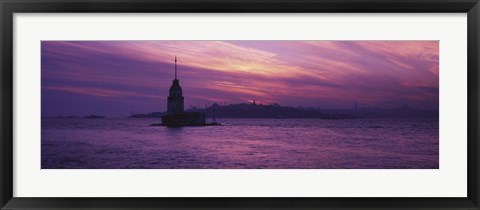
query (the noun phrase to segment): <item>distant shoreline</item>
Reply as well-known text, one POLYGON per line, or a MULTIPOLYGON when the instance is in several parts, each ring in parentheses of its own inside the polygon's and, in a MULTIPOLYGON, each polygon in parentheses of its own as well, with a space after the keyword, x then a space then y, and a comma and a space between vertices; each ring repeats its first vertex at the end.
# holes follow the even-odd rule
MULTIPOLYGON (((266 117, 262 118, 244 117, 243 118, 239 117, 207 117, 207 119, 218 119, 216 120, 223 119, 270 119, 275 120, 296 119, 309 119, 316 120, 314 119, 335 120, 341 120, 350 119, 354 120, 361 119, 414 119, 440 119, 437 117, 377 117, 355 118, 304 118, 270 118, 266 117)), ((159 117, 137 117, 123 116, 121 117, 110 117, 98 118, 101 119, 162 119, 159 117)), ((54 117, 41 117, 41 119, 82 119, 89 120, 88 118, 80 117, 82 116, 74 117, 69 117, 58 116, 54 117)))
MULTIPOLYGON (((337 109, 327 109, 295 107, 283 107, 277 104, 269 105, 247 104, 219 105, 215 103, 212 106, 202 109, 194 107, 185 111, 190 112, 198 112, 205 113, 208 118, 227 118, 250 119, 361 119, 404 118, 439 118, 439 110, 431 110, 411 108, 405 105, 395 109, 373 108, 337 109)), ((128 118, 159 118, 168 113, 164 112, 152 112, 150 113, 143 113, 132 114, 126 117, 128 118)), ((88 116, 78 116, 74 115, 49 117, 41 117, 44 118, 85 118, 94 120, 98 118, 100 119, 106 116, 101 115, 94 115, 92 114, 88 116), (93 116, 100 116, 98 117, 91 117, 93 116)))

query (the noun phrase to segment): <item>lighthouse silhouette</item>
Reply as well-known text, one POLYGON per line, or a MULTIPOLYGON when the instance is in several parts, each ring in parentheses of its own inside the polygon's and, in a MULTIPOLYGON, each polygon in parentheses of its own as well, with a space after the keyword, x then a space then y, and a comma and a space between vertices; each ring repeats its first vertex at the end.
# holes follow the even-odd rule
POLYGON ((180 85, 180 81, 177 77, 177 57, 175 54, 175 61, 174 59, 175 66, 174 81, 173 79, 172 84, 169 90, 169 94, 167 98, 167 113, 162 116, 162 125, 167 126, 175 127, 182 126, 199 126, 210 125, 206 123, 206 117, 205 113, 197 112, 184 112, 184 102, 183 91, 180 85))
POLYGON ((167 112, 170 114, 179 114, 184 112, 184 101, 183 92, 178 80, 177 75, 177 58, 175 55, 175 76, 171 86, 169 90, 169 94, 167 102, 167 112))

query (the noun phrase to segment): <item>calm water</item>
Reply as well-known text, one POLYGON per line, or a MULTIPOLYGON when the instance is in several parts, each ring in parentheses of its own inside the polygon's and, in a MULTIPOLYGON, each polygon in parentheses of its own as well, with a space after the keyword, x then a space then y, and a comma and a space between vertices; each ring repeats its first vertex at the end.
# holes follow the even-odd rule
POLYGON ((439 168, 438 119, 367 119, 333 120, 309 119, 216 119, 225 126, 191 127, 173 128, 148 126, 153 123, 159 123, 160 119, 87 119, 79 118, 77 119, 42 119, 42 149, 41 154, 42 168, 101 168, 105 169, 118 168, 142 169, 147 168, 185 168, 192 169, 207 168, 211 169, 254 168, 338 169, 355 168, 369 169, 378 168, 439 168))

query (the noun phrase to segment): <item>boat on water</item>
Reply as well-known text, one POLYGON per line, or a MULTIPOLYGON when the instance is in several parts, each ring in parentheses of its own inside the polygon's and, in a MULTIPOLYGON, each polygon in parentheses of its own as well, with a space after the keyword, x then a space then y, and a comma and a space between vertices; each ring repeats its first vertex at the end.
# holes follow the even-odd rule
POLYGON ((89 119, 98 119, 105 118, 105 116, 101 116, 95 115, 91 114, 93 115, 85 116, 84 117, 84 118, 89 119))
POLYGON ((172 127, 176 127, 193 126, 191 127, 196 126, 219 126, 223 125, 217 122, 210 122, 212 123, 198 124, 182 124, 176 125, 160 123, 155 124, 151 124, 151 126, 159 126, 172 127))

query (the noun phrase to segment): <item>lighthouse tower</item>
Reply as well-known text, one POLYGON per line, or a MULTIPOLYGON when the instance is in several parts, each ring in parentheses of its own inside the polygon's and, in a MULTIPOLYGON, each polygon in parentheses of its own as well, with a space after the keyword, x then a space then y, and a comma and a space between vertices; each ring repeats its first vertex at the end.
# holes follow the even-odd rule
POLYGON ((184 99, 182 89, 177 78, 177 59, 175 55, 175 76, 172 84, 169 91, 169 95, 167 98, 167 113, 162 116, 162 126, 178 127, 179 126, 196 126, 217 125, 221 125, 217 123, 213 125, 212 123, 208 124, 206 122, 206 117, 205 113, 199 112, 184 112, 184 99))
POLYGON ((177 78, 177 59, 175 55, 175 76, 171 86, 169 92, 167 107, 167 112, 170 114, 176 114, 183 113, 184 111, 184 99, 182 89, 177 78))

